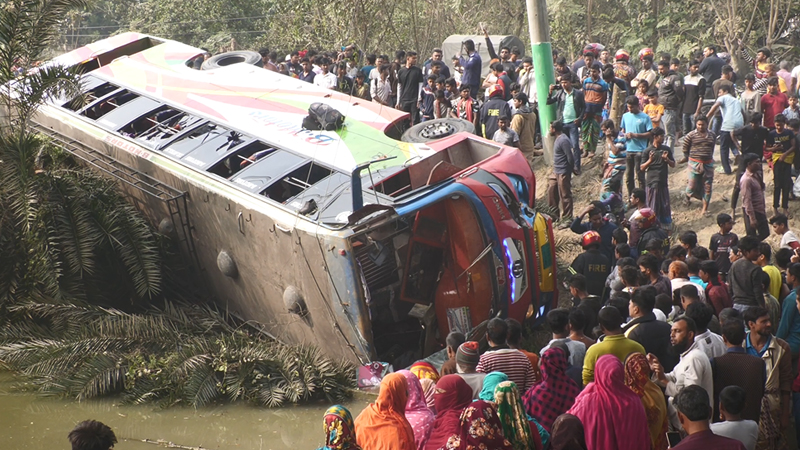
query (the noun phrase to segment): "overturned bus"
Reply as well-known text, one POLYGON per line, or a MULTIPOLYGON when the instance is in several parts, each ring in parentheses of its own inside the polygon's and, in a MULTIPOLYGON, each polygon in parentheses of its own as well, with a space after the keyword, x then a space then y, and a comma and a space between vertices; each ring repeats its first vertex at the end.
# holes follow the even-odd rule
POLYGON ((330 355, 362 363, 378 359, 401 366, 438 350, 451 329, 466 332, 493 316, 535 320, 546 314, 556 295, 552 220, 533 211, 535 182, 531 168, 519 151, 464 132, 421 143, 402 142, 395 131, 408 114, 243 63, 239 57, 224 58, 210 70, 193 70, 190 63, 204 51, 173 41, 127 32, 77 49, 50 62, 80 69, 85 93, 80 99, 53 98, 38 112, 34 125, 91 168, 118 181, 120 187, 159 230, 173 235, 198 273, 198 279, 224 309, 254 323, 283 343, 317 345, 330 355), (335 131, 309 130, 301 126, 311 103, 329 104, 345 116, 344 125, 335 131))

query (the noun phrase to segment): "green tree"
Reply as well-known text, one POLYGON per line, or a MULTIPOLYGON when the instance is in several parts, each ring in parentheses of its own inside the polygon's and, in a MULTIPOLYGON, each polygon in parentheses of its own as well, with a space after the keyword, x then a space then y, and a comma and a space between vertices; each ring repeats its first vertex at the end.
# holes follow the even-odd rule
POLYGON ((19 68, 33 67, 59 39, 58 26, 69 13, 86 5, 83 0, 11 0, 0 9, 0 82, 4 83, 0 97, 4 115, 0 130, 0 304, 27 297, 70 298, 94 301, 134 297, 152 297, 160 291, 160 258, 156 238, 142 218, 116 192, 110 182, 99 178, 74 163, 69 156, 54 146, 34 129, 36 112, 48 99, 71 98, 81 92, 76 70, 55 65, 44 65, 20 73, 19 68))

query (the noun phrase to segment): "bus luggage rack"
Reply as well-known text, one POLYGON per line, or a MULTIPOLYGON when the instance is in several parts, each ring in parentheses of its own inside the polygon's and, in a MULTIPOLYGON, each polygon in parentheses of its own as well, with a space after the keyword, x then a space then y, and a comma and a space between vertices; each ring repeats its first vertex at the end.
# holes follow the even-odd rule
POLYGON ((84 163, 88 168, 114 180, 123 186, 127 186, 165 203, 178 238, 179 244, 188 256, 189 266, 199 274, 200 266, 192 235, 193 228, 190 222, 188 207, 187 194, 123 163, 108 155, 90 148, 77 141, 69 139, 56 131, 32 122, 29 127, 50 138, 52 144, 69 153, 84 163))

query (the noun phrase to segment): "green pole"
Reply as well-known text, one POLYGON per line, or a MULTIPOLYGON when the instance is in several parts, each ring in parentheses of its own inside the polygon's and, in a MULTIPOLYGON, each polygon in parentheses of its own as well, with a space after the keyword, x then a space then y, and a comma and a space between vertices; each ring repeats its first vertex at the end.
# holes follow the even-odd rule
POLYGON ((539 122, 542 137, 545 164, 552 165, 553 158, 553 140, 549 135, 549 125, 555 118, 555 112, 554 105, 547 105, 546 100, 549 94, 549 86, 555 83, 555 76, 552 55, 552 47, 550 41, 549 27, 546 0, 526 0, 532 56, 536 81, 536 89, 538 102, 539 122))

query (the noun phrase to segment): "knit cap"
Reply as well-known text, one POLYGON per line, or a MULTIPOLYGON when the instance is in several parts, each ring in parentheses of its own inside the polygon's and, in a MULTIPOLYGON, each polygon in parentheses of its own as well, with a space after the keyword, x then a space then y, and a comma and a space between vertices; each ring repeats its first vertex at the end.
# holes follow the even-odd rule
POLYGON ((478 365, 480 356, 479 353, 479 346, 477 341, 467 341, 460 345, 457 351, 456 358, 456 362, 461 366, 467 366, 472 367, 478 365))

